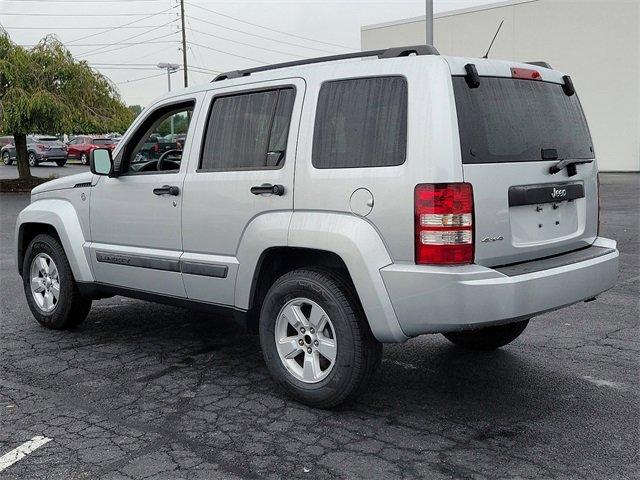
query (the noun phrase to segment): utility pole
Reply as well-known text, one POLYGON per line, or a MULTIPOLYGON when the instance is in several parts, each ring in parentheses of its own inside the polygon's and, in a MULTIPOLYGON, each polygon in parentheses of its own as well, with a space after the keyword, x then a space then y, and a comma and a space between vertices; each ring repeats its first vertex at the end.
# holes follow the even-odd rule
POLYGON ((425 11, 426 35, 426 45, 433 45, 433 0, 426 0, 425 11))
MULTIPOLYGON (((180 68, 180 64, 168 63, 158 63, 157 66, 158 68, 167 70, 168 90, 171 93, 171 74, 175 72, 180 68)), ((171 119, 171 133, 173 137, 174 131, 174 117, 172 114, 171 119)))
POLYGON ((188 79, 187 56, 187 49, 186 38, 185 23, 184 0, 180 0, 181 22, 182 44, 183 64, 184 86, 185 88, 188 87, 188 79))

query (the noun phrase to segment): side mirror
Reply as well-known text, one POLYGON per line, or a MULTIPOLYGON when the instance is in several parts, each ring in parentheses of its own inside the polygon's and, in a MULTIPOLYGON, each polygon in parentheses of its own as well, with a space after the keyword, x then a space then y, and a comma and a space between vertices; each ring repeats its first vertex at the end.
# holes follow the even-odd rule
POLYGON ((90 156, 90 169, 93 174, 100 175, 108 175, 112 172, 113 168, 113 162, 112 153, 110 149, 106 148, 98 148, 91 151, 90 156))

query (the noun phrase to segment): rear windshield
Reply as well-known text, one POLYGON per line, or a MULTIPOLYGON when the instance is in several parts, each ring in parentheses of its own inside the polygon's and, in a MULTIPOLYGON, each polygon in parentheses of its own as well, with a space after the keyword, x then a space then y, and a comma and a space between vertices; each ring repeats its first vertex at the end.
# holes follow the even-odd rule
POLYGON ((463 163, 492 163, 542 161, 542 149, 556 149, 559 159, 594 159, 592 143, 587 124, 577 95, 567 96, 559 84, 537 81, 490 77, 481 77, 479 87, 474 89, 468 87, 464 77, 455 76, 453 80, 461 143, 463 163))
POLYGON ((107 145, 112 143, 113 142, 109 139, 95 138, 94 137, 91 141, 92 144, 97 145, 107 145))

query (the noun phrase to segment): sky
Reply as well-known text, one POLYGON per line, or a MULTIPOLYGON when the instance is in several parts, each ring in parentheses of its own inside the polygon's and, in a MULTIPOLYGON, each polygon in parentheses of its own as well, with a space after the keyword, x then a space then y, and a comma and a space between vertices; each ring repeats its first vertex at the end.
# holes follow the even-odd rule
MULTIPOLYGON (((267 64, 360 50, 360 26, 424 15, 425 0, 288 0, 185 0, 186 34, 190 84, 209 82, 219 72, 240 69, 267 64)), ((115 83, 125 103, 144 105, 167 90, 167 75, 155 66, 160 62, 181 64, 179 8, 179 0, 0 0, 0 23, 17 44, 31 46, 48 34, 56 35, 79 60, 85 60, 115 83)), ((434 0, 434 13, 492 3, 499 0, 434 0)), ((171 75, 173 90, 183 86, 183 72, 179 71, 171 75)))

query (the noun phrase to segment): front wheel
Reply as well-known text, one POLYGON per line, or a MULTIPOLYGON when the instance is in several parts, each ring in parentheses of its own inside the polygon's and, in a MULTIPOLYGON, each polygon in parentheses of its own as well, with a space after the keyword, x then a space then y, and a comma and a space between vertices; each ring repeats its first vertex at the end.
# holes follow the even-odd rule
POLYGON ((66 163, 66 159, 62 159, 60 160, 56 160, 56 165, 57 163, 58 167, 64 167, 66 163))
POLYGON ((10 156, 9 152, 5 151, 2 155, 2 160, 4 165, 8 166, 12 165, 12 160, 10 156))
POLYGON ((47 234, 39 234, 31 241, 26 251, 22 268, 23 285, 29 307, 33 315, 40 324, 51 329, 68 329, 80 324, 86 317, 91 307, 91 301, 82 297, 79 292, 63 248, 57 239, 47 234))
POLYGON ((278 279, 269 290, 263 302, 260 318, 260 340, 266 364, 272 376, 291 396, 302 403, 319 408, 330 408, 356 397, 365 387, 381 360, 382 346, 373 335, 351 285, 339 276, 329 271, 309 268, 291 271, 278 279))
POLYGON ((502 325, 487 327, 475 330, 442 333, 448 340, 457 345, 466 348, 474 350, 482 350, 487 351, 496 349, 508 344, 514 340, 524 331, 528 324, 529 319, 521 321, 502 325))
POLYGON ((80 157, 80 161, 82 165, 87 165, 89 160, 89 159, 86 153, 82 153, 80 157))
POLYGON ((31 152, 29 152, 28 157, 28 163, 30 167, 36 167, 38 163, 37 160, 35 153, 31 152))

